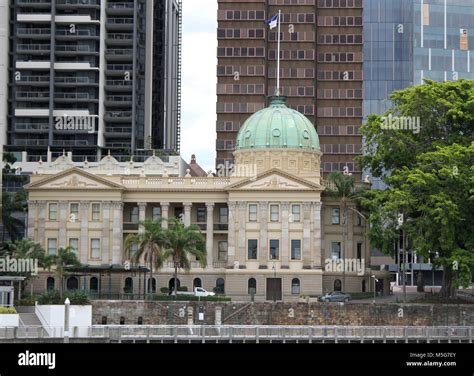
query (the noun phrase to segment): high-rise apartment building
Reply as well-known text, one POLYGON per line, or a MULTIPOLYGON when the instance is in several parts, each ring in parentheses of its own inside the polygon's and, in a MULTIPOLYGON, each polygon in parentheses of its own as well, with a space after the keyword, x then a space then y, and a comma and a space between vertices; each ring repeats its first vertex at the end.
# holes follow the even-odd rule
POLYGON ((390 107, 389 97, 392 91, 424 83, 422 79, 430 79, 439 81, 448 80, 456 80, 461 78, 474 79, 474 2, 462 0, 394 0, 388 1, 364 0, 364 116, 374 113, 382 114, 390 107))
POLYGON ((362 81, 363 77, 362 28, 363 1, 357 0, 218 0, 218 81, 216 163, 217 167, 232 163, 236 135, 243 121, 251 114, 265 107, 268 102, 268 96, 275 94, 277 61, 277 29, 270 30, 265 22, 281 10, 281 94, 288 98, 288 105, 307 116, 315 125, 321 141, 322 167, 325 174, 334 171, 344 171, 345 167, 361 177, 353 158, 361 152, 362 141, 358 131, 362 123, 362 81))
MULTIPOLYGON (((9 43, 3 44, 5 55, 9 45, 8 72, 8 119, 0 119, 0 128, 7 150, 19 156, 26 150, 32 160, 46 157, 48 146, 53 154, 62 153, 63 149, 73 152, 77 159, 95 160, 109 151, 118 158, 140 153, 141 150, 158 149, 179 150, 181 42, 181 0, 119 0, 14 0, 1 4, 9 16, 2 13, 2 23, 9 22, 9 29, 1 25, 0 31, 9 31, 9 43)), ((0 73, 5 74, 4 62, 0 60, 0 73)), ((6 37, 3 33, 0 37, 5 42, 6 37)))

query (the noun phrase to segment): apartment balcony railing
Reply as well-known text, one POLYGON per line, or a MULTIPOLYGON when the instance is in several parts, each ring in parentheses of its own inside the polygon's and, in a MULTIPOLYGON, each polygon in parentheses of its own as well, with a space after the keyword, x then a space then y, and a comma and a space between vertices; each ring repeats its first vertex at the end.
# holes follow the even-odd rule
POLYGON ((100 5, 100 0, 56 0, 56 5, 65 5, 84 6, 96 6, 100 5))
POLYGON ((129 142, 122 142, 124 143, 118 142, 106 142, 106 148, 129 148, 131 147, 131 143, 129 142))
POLYGON ((49 129, 49 124, 39 123, 15 123, 15 131, 48 131, 49 129))
POLYGON ((129 2, 111 3, 109 2, 107 6, 107 14, 112 15, 133 15, 134 9, 134 4, 133 2, 129 2))
POLYGON ((97 36, 95 33, 90 30, 85 30, 77 29, 76 28, 75 33, 71 33, 69 29, 64 29, 66 30, 58 29, 60 30, 56 30, 56 36, 68 36, 72 37, 83 36, 97 36))
POLYGON ((93 81, 88 77, 55 77, 55 83, 64 84, 82 84, 95 83, 95 81, 93 81))
POLYGON ((109 86, 131 86, 133 85, 132 81, 122 80, 106 80, 106 85, 109 86))
MULTIPOLYGON (((56 45, 55 50, 57 52, 75 52, 73 53, 82 52, 86 52, 84 53, 90 52, 90 46, 86 45, 79 45, 75 46, 67 45, 56 45)), ((93 51, 91 52, 95 52, 97 51, 93 51)))
POLYGON ((127 135, 132 133, 132 128, 130 127, 106 127, 105 130, 106 133, 115 133, 127 135))
POLYGON ((132 116, 132 111, 109 111, 105 113, 106 118, 107 117, 114 118, 128 118, 132 116))
POLYGON ((123 225, 123 230, 126 231, 138 231, 139 225, 138 223, 126 222, 124 222, 123 225))
POLYGON ((16 83, 49 83, 49 76, 33 76, 21 75, 20 78, 16 83))
POLYGON ((48 140, 46 139, 16 139, 12 141, 15 146, 47 146, 48 144, 48 140))
POLYGON ((86 140, 54 140, 55 145, 62 147, 73 146, 93 146, 93 144, 86 140))
POLYGON ((106 23, 106 27, 110 30, 132 30, 133 26, 133 18, 108 18, 106 23))
POLYGON ((21 6, 49 6, 51 5, 51 1, 49 0, 17 0, 17 4, 21 6))
POLYGON ((134 3, 132 2, 124 2, 120 3, 109 3, 107 7, 109 8, 107 9, 134 9, 134 3))
POLYGON ((50 92, 27 92, 17 91, 16 94, 16 98, 19 99, 41 99, 48 100, 50 96, 49 93, 50 92))
POLYGON ((109 95, 107 96, 106 97, 106 102, 118 102, 122 104, 123 104, 126 102, 132 102, 133 98, 133 96, 129 95, 109 95))
POLYGON ((91 99, 89 93, 55 93, 54 96, 55 99, 61 99, 80 100, 86 100, 91 99))
POLYGON ((133 39, 133 34, 131 33, 108 33, 107 38, 109 40, 128 40, 132 41, 133 39))
POLYGON ((51 35, 51 31, 50 29, 42 28, 18 28, 15 35, 20 36, 24 35, 31 36, 49 36, 51 35))
POLYGON ((22 52, 49 52, 50 50, 50 45, 48 44, 17 44, 17 51, 22 52))

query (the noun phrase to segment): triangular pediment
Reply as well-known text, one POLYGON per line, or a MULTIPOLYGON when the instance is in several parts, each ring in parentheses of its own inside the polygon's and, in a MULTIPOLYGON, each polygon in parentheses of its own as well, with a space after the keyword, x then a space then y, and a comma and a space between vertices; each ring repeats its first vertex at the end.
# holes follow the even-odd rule
POLYGON ((57 174, 50 176, 26 186, 27 189, 122 189, 123 187, 119 184, 107 180, 101 177, 97 176, 78 168, 74 167, 57 174))
POLYGON ((299 190, 303 191, 322 190, 325 188, 317 184, 290 174, 276 169, 272 169, 254 177, 246 178, 227 187, 227 190, 299 190))

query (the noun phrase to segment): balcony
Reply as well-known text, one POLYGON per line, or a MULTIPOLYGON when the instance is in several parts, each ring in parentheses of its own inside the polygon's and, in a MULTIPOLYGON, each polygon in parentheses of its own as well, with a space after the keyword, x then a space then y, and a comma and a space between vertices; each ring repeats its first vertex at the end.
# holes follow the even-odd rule
POLYGON ((75 56, 76 55, 81 55, 94 54, 98 55, 100 53, 97 51, 91 51, 90 46, 86 45, 56 45, 55 50, 56 54, 59 55, 64 56, 71 55, 75 56))
POLYGON ((49 124, 43 123, 30 123, 16 122, 14 128, 16 132, 35 133, 37 133, 48 132, 49 128, 49 124))
POLYGON ((25 91, 17 91, 15 97, 17 100, 26 101, 34 100, 35 101, 49 101, 50 97, 49 92, 45 92, 25 91))
POLYGON ((131 147, 131 143, 129 142, 106 142, 105 148, 117 149, 124 148, 130 149, 131 147))
POLYGON ((108 122, 120 123, 129 122, 132 120, 132 111, 107 111, 105 114, 104 120, 108 122))
POLYGON ((120 80, 106 80, 106 87, 105 87, 107 91, 113 91, 117 92, 124 91, 128 92, 132 91, 133 83, 132 81, 120 80))
POLYGON ((100 4, 100 0, 56 0, 55 4, 56 4, 57 9, 67 9, 88 8, 99 8, 100 4))
POLYGON ((16 4, 20 7, 37 8, 50 8, 51 6, 51 0, 17 0, 16 4))
POLYGON ((112 45, 117 46, 129 46, 133 44, 133 34, 131 33, 108 33, 106 40, 107 45, 112 46, 112 45))
POLYGON ((71 92, 69 93, 55 93, 54 96, 54 100, 57 102, 74 102, 89 101, 87 102, 97 101, 97 99, 90 96, 90 94, 86 92, 71 92))
POLYGON ((227 267, 227 261, 214 261, 213 264, 213 268, 217 268, 224 269, 227 267))
POLYGON ((124 77, 124 73, 127 72, 133 72, 133 64, 116 64, 110 63, 106 65, 106 72, 105 70, 106 75, 111 76, 119 76, 124 77))
POLYGON ((16 31, 16 36, 21 38, 36 39, 49 39, 51 35, 51 30, 48 28, 29 28, 19 27, 16 31))
POLYGON ((84 40, 89 39, 99 39, 99 37, 96 33, 95 29, 82 29, 76 28, 75 33, 71 33, 69 29, 57 29, 55 35, 58 41, 84 40))
POLYGON ((16 139, 14 140, 13 141, 13 145, 18 146, 48 146, 48 140, 46 139, 16 139))
POLYGON ((67 147, 76 146, 74 147, 96 146, 96 144, 95 143, 91 143, 87 140, 54 140, 54 145, 60 147, 67 147))
POLYGON ((109 3, 107 6, 107 10, 106 10, 108 15, 133 15, 134 9, 134 3, 132 2, 123 2, 119 3, 109 3))
POLYGON ((106 59, 109 61, 127 61, 132 60, 133 56, 133 49, 106 49, 105 52, 106 59))
POLYGON ((105 131, 106 135, 109 137, 130 137, 132 133, 132 128, 130 127, 114 127, 106 126, 105 131))
POLYGON ((132 105, 133 97, 134 96, 128 95, 107 95, 105 99, 105 105, 108 107, 127 107, 132 105))
POLYGON ((108 18, 106 22, 106 26, 107 30, 112 31, 132 31, 133 29, 133 18, 108 18))
POLYGON ((49 86, 49 76, 39 76, 21 75, 19 80, 15 81, 16 86, 22 86, 26 85, 31 86, 49 86))
POLYGON ((55 77, 55 83, 57 87, 86 86, 98 86, 98 82, 97 82, 93 79, 89 77, 85 77, 79 76, 77 77, 55 77))
POLYGON ((17 43, 16 48, 17 53, 22 54, 45 54, 50 52, 50 45, 48 44, 18 44, 17 43))

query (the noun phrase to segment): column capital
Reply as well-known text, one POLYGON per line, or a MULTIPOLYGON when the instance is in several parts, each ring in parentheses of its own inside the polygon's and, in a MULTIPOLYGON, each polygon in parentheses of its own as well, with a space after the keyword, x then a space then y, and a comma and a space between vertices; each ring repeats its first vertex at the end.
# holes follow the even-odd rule
POLYGON ((34 208, 38 205, 38 201, 34 200, 27 200, 27 202, 28 206, 34 208))
POLYGON ((170 206, 170 202, 160 202, 160 206, 165 207, 169 207, 170 206))
POLYGON ((183 206, 184 208, 188 208, 192 207, 192 202, 183 202, 183 206))
POLYGON ((113 201, 112 203, 112 207, 119 210, 123 209, 124 203, 122 202, 117 201, 113 201))
POLYGON ((103 201, 102 204, 103 209, 110 209, 110 208, 112 204, 112 202, 110 201, 103 201))
POLYGON ((229 200, 228 205, 229 210, 235 210, 238 204, 236 201, 230 201, 229 200))
POLYGON ((305 211, 309 211, 311 208, 312 203, 310 202, 303 202, 303 208, 305 211))
POLYGON ((146 208, 147 204, 146 202, 138 202, 137 204, 139 208, 139 209, 143 209, 146 208))
POLYGON ((208 210, 213 210, 213 209, 215 205, 215 203, 213 202, 206 202, 205 204, 208 210))
POLYGON ((259 202, 261 209, 265 210, 269 208, 268 207, 269 202, 267 201, 261 201, 259 202))
POLYGON ((290 203, 287 201, 283 201, 285 202, 281 202, 282 211, 283 210, 289 210, 290 203))
POLYGON ((320 202, 313 202, 312 204, 313 208, 317 210, 321 210, 322 208, 322 203, 320 202))
POLYGON ((238 203, 239 209, 245 209, 247 204, 247 202, 243 201, 239 201, 238 203))
POLYGON ((47 203, 47 201, 43 200, 38 200, 40 201, 36 201, 36 205, 40 208, 45 208, 47 203))

